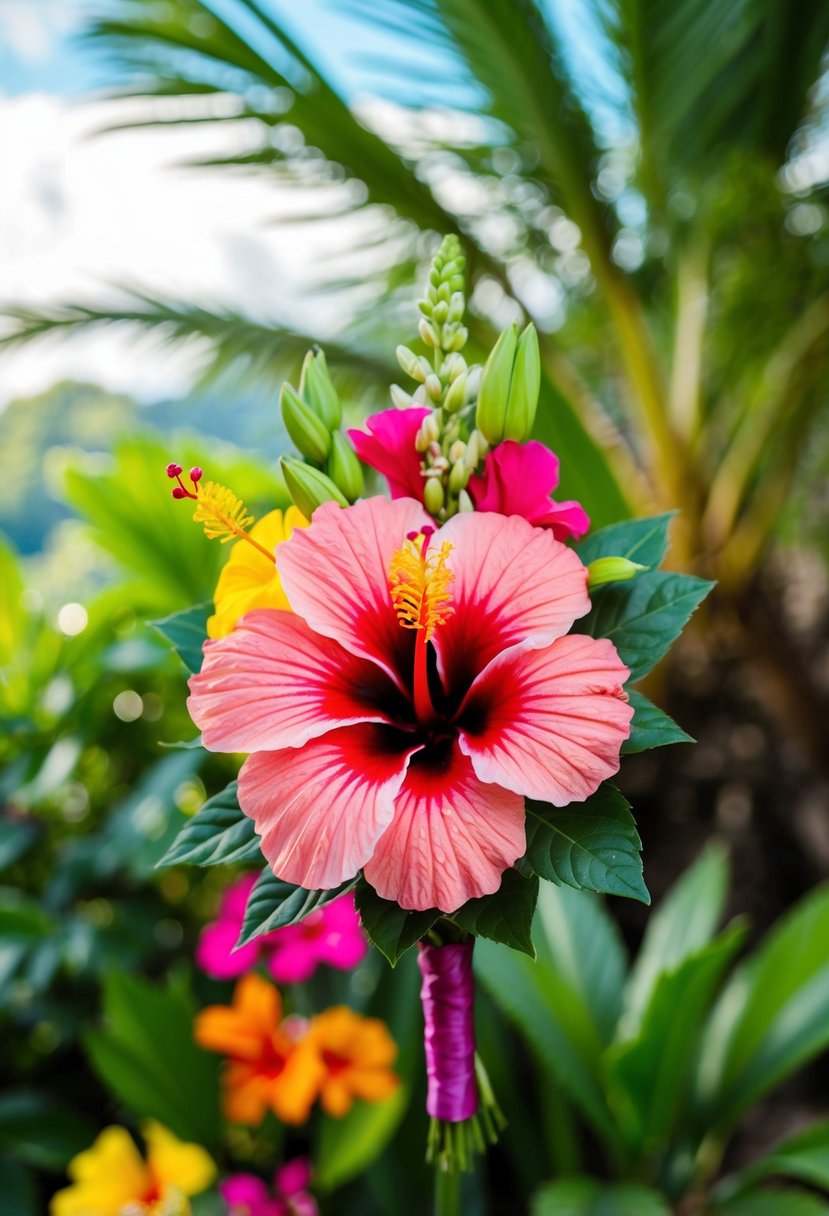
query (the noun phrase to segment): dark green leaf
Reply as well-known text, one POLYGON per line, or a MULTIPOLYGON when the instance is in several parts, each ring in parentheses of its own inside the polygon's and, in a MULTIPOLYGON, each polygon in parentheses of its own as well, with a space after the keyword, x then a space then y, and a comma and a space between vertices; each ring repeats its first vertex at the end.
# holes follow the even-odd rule
POLYGON ((538 897, 538 877, 525 877, 515 869, 509 869, 504 873, 499 890, 491 895, 470 900, 449 918, 468 932, 506 945, 535 957, 535 951, 531 935, 533 916, 538 897))
POLYGON ((186 993, 171 984, 162 989, 138 977, 121 973, 110 973, 104 984, 104 1029, 87 1034, 85 1041, 96 1073, 136 1118, 155 1118, 184 1140, 199 1142, 213 1153, 219 1141, 221 1122, 218 1080, 219 1060, 196 1045, 193 1038, 194 1004, 186 993))
POLYGON ((441 914, 435 909, 419 912, 406 912, 395 903, 381 898, 363 878, 358 884, 356 890, 356 905, 363 929, 370 941, 387 959, 394 967, 402 955, 424 936, 441 914))
POLYGON ((630 1154, 636 1162, 663 1149, 669 1141, 686 1094, 690 1068, 706 1014, 725 969, 745 939, 745 925, 735 925, 712 943, 684 960, 676 970, 662 971, 653 987, 648 1005, 634 1038, 615 1045, 608 1057, 608 1081, 614 1108, 630 1154))
POLYGON ((729 875, 726 852, 720 844, 711 843, 665 897, 649 920, 642 944, 633 967, 625 995, 623 1030, 624 1037, 633 1037, 639 1021, 650 1001, 654 987, 663 973, 675 971, 689 957, 710 943, 722 916, 729 875))
POLYGON ((770 1153, 737 1174, 724 1179, 717 1188, 716 1195, 721 1201, 742 1192, 747 1188, 764 1179, 779 1176, 787 1176, 819 1189, 829 1192, 829 1120, 823 1120, 779 1144, 770 1153))
POLYGON ((4 869, 12 864, 25 854, 34 842, 38 833, 37 826, 34 821, 27 819, 14 819, 7 817, 0 822, 0 870, 4 869))
POLYGON ((63 1173, 69 1160, 87 1147, 94 1137, 95 1129, 87 1118, 55 1101, 50 1095, 29 1090, 9 1091, 0 1097, 0 1151, 9 1150, 19 1160, 40 1169, 63 1173))
POLYGON ((591 612, 575 624, 574 630, 599 638, 609 638, 614 644, 622 660, 630 669, 630 678, 635 681, 650 671, 680 634, 693 612, 714 586, 712 582, 691 576, 659 571, 646 571, 628 583, 617 583, 599 588, 593 594, 591 612))
POLYGON ((775 927, 752 957, 737 969, 724 990, 707 1027, 700 1054, 696 1096, 700 1121, 727 1131, 751 1103, 829 1045, 829 955, 826 944, 829 939, 829 886, 822 886, 805 897, 775 927))
POLYGON ((659 567, 668 547, 668 529, 675 512, 670 512, 653 517, 622 521, 592 532, 575 549, 581 561, 586 565, 601 557, 618 556, 623 557, 652 569, 659 567))
POLYGON ((213 611, 213 604, 206 602, 149 623, 170 642, 187 670, 192 673, 200 670, 202 659, 202 647, 206 637, 206 621, 213 611))
POLYGON ((19 1161, 0 1157, 0 1193, 3 1197, 4 1203, 8 1205, 8 1211, 16 1216, 38 1216, 38 1207, 37 1192, 33 1175, 30 1170, 19 1161))
POLYGON ((634 716, 632 720, 630 737, 622 744, 621 754, 632 754, 659 747, 682 742, 694 742, 693 738, 684 731, 666 714, 652 703, 642 694, 635 690, 630 690, 628 694, 630 703, 634 706, 634 716))
POLYGON ((606 783, 586 802, 559 809, 527 800, 527 861, 540 877, 577 888, 623 896, 649 903, 650 899, 642 877, 641 844, 629 804, 614 786, 606 783))
POLYGON ((532 1216, 670 1216, 670 1209, 662 1196, 655 1191, 636 1185, 608 1185, 586 1178, 573 1178, 547 1184, 535 1196, 532 1208, 532 1216))
POLYGON ((183 827, 158 865, 161 867, 184 863, 202 866, 248 862, 261 862, 262 858, 259 842, 251 819, 243 814, 237 802, 237 782, 233 781, 220 793, 209 799, 183 827))
POLYGON ((829 1203, 818 1197, 799 1189, 774 1187, 766 1190, 758 1190, 718 1204, 712 1210, 714 1216, 829 1216, 829 1203))
POLYGON ((269 868, 265 866, 247 902, 243 924, 237 945, 241 946, 264 934, 298 922, 315 910, 334 900, 354 887, 356 879, 329 890, 310 890, 290 884, 276 877, 269 868))
POLYGON ((323 1118, 315 1155, 315 1184, 325 1191, 333 1190, 361 1174, 382 1151, 397 1129, 405 1112, 409 1097, 406 1087, 400 1086, 390 1097, 380 1102, 357 1102, 345 1117, 337 1119, 323 1118))

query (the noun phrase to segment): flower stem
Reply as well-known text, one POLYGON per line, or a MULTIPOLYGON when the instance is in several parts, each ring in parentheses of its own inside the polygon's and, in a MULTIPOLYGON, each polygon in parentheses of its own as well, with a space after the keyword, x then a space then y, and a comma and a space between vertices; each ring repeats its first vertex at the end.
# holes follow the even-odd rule
POLYGON ((462 1175, 455 1171, 446 1169, 438 1162, 436 1166, 435 1177, 435 1216, 460 1216, 461 1208, 460 1204, 462 1175))

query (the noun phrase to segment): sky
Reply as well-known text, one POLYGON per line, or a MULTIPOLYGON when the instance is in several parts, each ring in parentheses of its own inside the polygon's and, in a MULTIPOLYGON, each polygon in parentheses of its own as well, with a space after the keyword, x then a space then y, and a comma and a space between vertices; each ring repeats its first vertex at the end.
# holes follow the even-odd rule
MULTIPOLYGON (((0 0, 0 162, 5 168, 0 200, 0 305, 42 306, 64 301, 99 303, 114 296, 114 284, 135 285, 190 301, 242 305, 269 320, 283 318, 289 301, 292 320, 302 322, 302 289, 309 253, 307 238, 271 222, 282 206, 294 208, 304 200, 293 191, 288 201, 263 180, 177 168, 176 160, 232 150, 232 142, 220 148, 215 134, 197 127, 169 132, 150 130, 93 134, 113 120, 114 106, 102 96, 105 74, 98 59, 78 46, 77 36, 90 0, 0 0)), ((42 391, 61 378, 88 379, 147 400, 186 393, 198 364, 198 352, 163 353, 153 341, 108 328, 68 339, 53 339, 0 355, 0 410, 12 399, 42 391)), ((359 90, 358 51, 364 49, 355 28, 322 0, 303 0, 301 36, 312 30, 315 50, 346 92, 359 90)), ((385 35, 378 34, 375 49, 382 49, 385 35)), ((286 4, 286 21, 297 8, 286 4)))

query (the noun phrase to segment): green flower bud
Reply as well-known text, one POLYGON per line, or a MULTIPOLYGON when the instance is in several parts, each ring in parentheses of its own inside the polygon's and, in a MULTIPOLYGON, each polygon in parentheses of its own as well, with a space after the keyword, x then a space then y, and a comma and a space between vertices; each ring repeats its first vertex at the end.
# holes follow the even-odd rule
POLYGON ((442 484, 438 477, 433 477, 426 480, 424 488, 424 504, 428 512, 433 516, 438 516, 444 505, 444 492, 442 484))
POLYGON ((515 356, 507 410, 504 438, 524 442, 530 438, 539 399, 541 374, 538 338, 534 325, 529 324, 520 336, 515 356))
POLYGON ((461 460, 465 457, 466 451, 466 443, 460 439, 456 439, 450 446, 448 454, 450 460, 454 462, 461 460))
POLYGON ((427 360, 421 358, 405 346, 399 345, 396 349, 396 356, 399 364, 404 372, 419 383, 423 383, 431 370, 427 360))
POLYGON ((458 496, 458 508, 460 513, 469 513, 474 512, 475 509, 471 497, 466 489, 462 489, 458 496))
POLYGON ((315 464, 321 464, 325 462, 331 446, 331 438, 329 430, 313 410, 296 392, 289 383, 284 383, 280 395, 281 414, 287 431, 292 441, 301 454, 315 464))
POLYGON ((463 460, 458 460, 451 468, 449 476, 448 486, 451 493, 457 494, 466 487, 469 475, 463 460))
POLYGON ((413 400, 412 396, 399 386, 393 383, 390 387, 390 395, 393 403, 398 409, 411 408, 413 404, 413 400))
POLYGON ((432 315, 432 319, 437 325, 442 325, 449 319, 450 305, 444 301, 439 301, 434 307, 432 315))
POLYGON ((364 493, 364 478, 361 464, 354 450, 344 435, 338 430, 331 435, 331 448, 327 465, 328 475, 349 501, 353 502, 364 493))
POLYGON ((323 472, 294 458, 284 456, 280 461, 281 470, 288 491, 294 503, 304 516, 310 519, 317 507, 328 501, 334 501, 344 508, 350 504, 335 483, 323 472))
POLYGON ((595 560, 588 565, 588 589, 592 590, 608 583, 619 581, 626 581, 632 578, 647 567, 623 557, 607 556, 595 560))
POLYGON ((501 333, 485 364, 478 396, 476 415, 476 427, 491 444, 497 444, 505 438, 506 415, 514 361, 518 342, 517 326, 513 324, 501 333))
POLYGON ((450 384, 444 399, 444 408, 449 413, 456 413, 462 409, 466 398, 466 376, 462 374, 450 384))
POLYGON ((440 401, 443 391, 443 387, 439 378, 435 373, 430 373, 426 380, 424 385, 426 392, 430 399, 436 402, 440 401))
POLYGON ((338 394, 330 378, 325 356, 322 350, 308 351, 303 364, 299 387, 299 394, 324 424, 328 431, 335 431, 341 424, 342 412, 338 394))
POLYGON ((437 333, 431 322, 422 317, 418 324, 418 332, 423 342, 428 346, 432 348, 436 348, 440 345, 437 333))

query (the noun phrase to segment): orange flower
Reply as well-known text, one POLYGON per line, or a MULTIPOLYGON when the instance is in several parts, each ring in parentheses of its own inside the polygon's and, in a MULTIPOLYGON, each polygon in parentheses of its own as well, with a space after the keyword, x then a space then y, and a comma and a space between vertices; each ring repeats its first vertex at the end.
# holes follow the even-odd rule
POLYGON ((232 1006, 210 1006, 197 1016, 194 1030, 196 1041, 204 1048, 222 1053, 229 1057, 223 1076, 225 1114, 231 1121, 251 1125, 261 1124, 269 1108, 285 1123, 300 1124, 306 1120, 325 1076, 325 1065, 307 1031, 307 1024, 298 1019, 283 1019, 279 990, 252 972, 236 984, 232 1006))
POLYGON ((371 1102, 379 1102, 389 1097, 399 1085, 399 1077, 390 1069, 397 1055, 397 1047, 384 1023, 378 1019, 364 1017, 343 1006, 335 1006, 312 1019, 308 1037, 319 1052, 325 1066, 325 1075, 321 1085, 321 1105, 328 1114, 340 1118, 349 1111, 355 1098, 371 1102))

